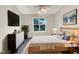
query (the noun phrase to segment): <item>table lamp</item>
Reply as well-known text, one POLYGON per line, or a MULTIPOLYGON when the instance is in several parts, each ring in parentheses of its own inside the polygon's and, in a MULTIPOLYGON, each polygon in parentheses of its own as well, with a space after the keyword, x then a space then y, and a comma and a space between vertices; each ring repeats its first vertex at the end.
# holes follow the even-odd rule
POLYGON ((53 34, 57 34, 57 28, 52 28, 53 34))

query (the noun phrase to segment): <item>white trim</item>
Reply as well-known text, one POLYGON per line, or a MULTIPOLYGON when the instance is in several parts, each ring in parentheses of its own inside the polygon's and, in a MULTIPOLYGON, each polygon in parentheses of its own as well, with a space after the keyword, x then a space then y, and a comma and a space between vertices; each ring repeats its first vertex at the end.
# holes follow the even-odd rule
MULTIPOLYGON (((33 17, 32 20, 32 29, 33 27, 32 31, 36 33, 41 32, 46 32, 46 27, 47 27, 46 23, 44 24, 45 26, 45 31, 40 31, 40 22, 39 24, 35 24, 35 25, 39 25, 39 31, 34 31, 34 18, 40 18, 38 19, 43 18, 45 18, 45 22, 46 21, 46 18, 45 17, 33 17)), ((39 19, 39 21, 40 21, 40 20, 39 19)), ((41 23, 41 25, 42 25, 42 24, 41 23)))

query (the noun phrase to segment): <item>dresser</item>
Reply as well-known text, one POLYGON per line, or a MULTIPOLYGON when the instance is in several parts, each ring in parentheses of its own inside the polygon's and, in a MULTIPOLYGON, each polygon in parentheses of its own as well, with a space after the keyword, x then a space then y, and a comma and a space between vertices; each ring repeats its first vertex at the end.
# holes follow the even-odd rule
POLYGON ((13 34, 8 34, 8 51, 12 53, 16 52, 20 45, 23 43, 24 39, 24 32, 19 32, 21 33, 13 34))

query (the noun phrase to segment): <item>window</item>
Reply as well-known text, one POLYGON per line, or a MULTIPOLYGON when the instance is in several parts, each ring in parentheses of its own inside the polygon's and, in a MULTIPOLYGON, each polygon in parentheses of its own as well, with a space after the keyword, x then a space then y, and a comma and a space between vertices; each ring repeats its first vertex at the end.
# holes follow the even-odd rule
POLYGON ((45 18, 33 18, 33 27, 34 29, 32 30, 37 31, 45 31, 45 30, 46 24, 45 26, 46 22, 45 18))

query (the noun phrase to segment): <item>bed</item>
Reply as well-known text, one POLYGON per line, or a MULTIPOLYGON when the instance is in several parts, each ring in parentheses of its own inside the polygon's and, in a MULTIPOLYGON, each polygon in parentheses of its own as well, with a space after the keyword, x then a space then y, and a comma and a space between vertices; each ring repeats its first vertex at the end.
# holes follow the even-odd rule
MULTIPOLYGON (((58 35, 47 35, 47 36, 33 36, 32 39, 29 42, 28 46, 27 46, 28 52, 30 55, 31 53, 52 53, 53 52, 53 53, 56 52, 56 53, 59 53, 64 51, 69 51, 70 53, 72 53, 72 49, 71 49, 72 47, 76 47, 77 45, 76 43, 78 43, 79 44, 79 41, 76 41, 76 40, 72 40, 73 38, 71 38, 71 40, 69 41, 63 40, 62 37, 58 35), (74 43, 74 45, 71 45, 72 43, 74 43)), ((68 32, 69 34, 73 32, 73 34, 75 34, 75 35, 79 34, 79 28, 76 29, 76 28, 69 28, 69 27, 66 27, 64 28, 64 27, 61 27, 61 31, 63 31, 63 32, 68 32)), ((72 36, 71 37, 72 37, 72 36)), ((75 36, 76 37, 76 36, 75 36)))
POLYGON ((30 40, 28 48, 28 52, 29 54, 34 53, 59 53, 65 51, 69 51, 71 49, 65 45, 68 44, 70 44, 70 41, 63 40, 62 37, 61 37, 57 35, 50 35, 48 36, 32 36, 34 37, 30 40))

